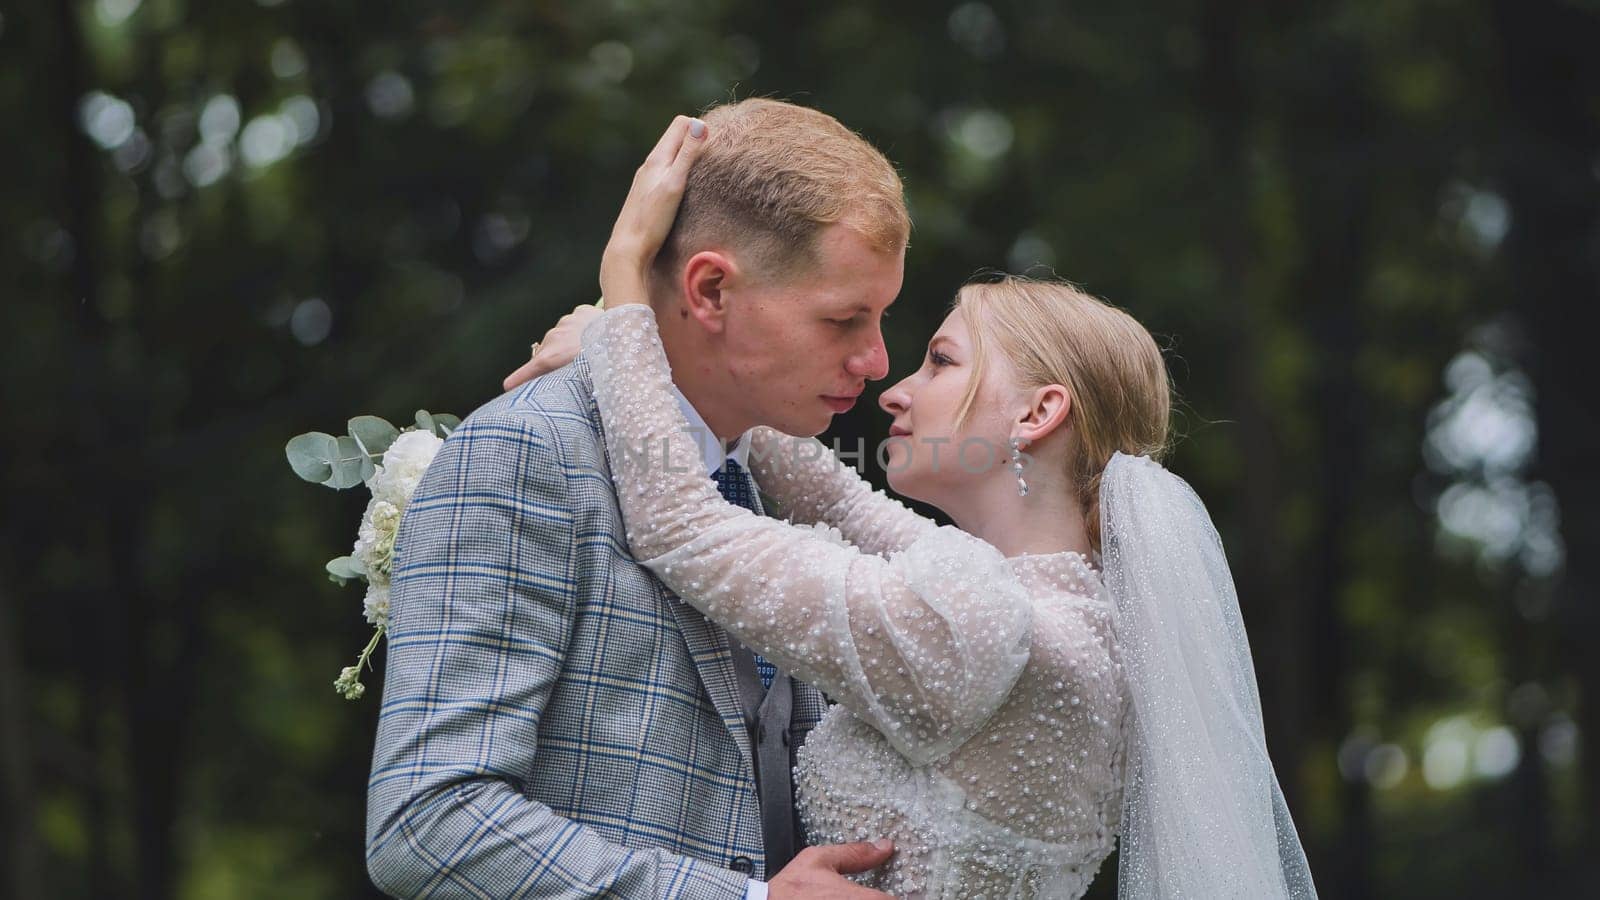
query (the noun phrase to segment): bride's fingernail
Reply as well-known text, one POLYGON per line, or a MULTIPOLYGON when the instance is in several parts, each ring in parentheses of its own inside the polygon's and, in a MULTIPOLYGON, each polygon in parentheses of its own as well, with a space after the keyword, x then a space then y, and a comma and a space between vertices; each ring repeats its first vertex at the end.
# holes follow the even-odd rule
POLYGON ((885 838, 883 839, 879 839, 872 842, 875 847, 881 851, 891 850, 893 847, 893 842, 890 840, 885 838))
POLYGON ((705 123, 697 118, 693 118, 689 127, 689 135, 695 138, 700 138, 704 136, 706 129, 705 123))

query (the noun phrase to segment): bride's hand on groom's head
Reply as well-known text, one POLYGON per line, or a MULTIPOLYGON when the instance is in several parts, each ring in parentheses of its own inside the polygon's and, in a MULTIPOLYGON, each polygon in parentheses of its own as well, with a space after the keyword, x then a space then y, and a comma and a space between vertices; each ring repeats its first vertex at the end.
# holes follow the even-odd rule
MULTIPOLYGON (((602 258, 600 280, 608 307, 647 303, 647 274, 676 217, 689 170, 706 142, 708 126, 698 119, 678 115, 636 173, 629 193, 602 258)), ((600 311, 597 305, 578 306, 535 343, 529 360, 503 380, 503 390, 509 390, 571 362, 581 349, 581 333, 600 311)))
POLYGON ((672 227, 685 188, 688 172, 709 140, 707 124, 696 118, 677 116, 636 172, 630 190, 603 255, 600 270, 600 287, 609 307, 648 302, 647 281, 648 271, 672 227))
POLYGON ((535 378, 564 366, 571 362, 581 350, 581 337, 584 330, 602 311, 598 304, 585 304, 577 307, 560 319, 533 347, 533 352, 528 361, 505 378, 503 382, 503 389, 508 391, 535 378))

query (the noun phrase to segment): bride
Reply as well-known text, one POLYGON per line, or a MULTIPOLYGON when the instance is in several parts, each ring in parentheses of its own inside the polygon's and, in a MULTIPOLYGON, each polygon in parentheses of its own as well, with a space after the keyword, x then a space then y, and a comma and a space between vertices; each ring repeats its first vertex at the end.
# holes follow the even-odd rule
POLYGON ((1168 441, 1169 385, 1159 349, 1135 319, 1065 284, 1012 277, 963 287, 918 370, 883 394, 880 405, 894 417, 884 464, 896 492, 936 505, 960 527, 939 527, 872 489, 817 442, 759 428, 749 434, 752 475, 789 523, 731 504, 690 464, 701 453, 676 402, 646 287, 647 271, 675 216, 684 174, 706 141, 683 141, 641 166, 601 263, 606 311, 571 317, 551 335, 537 362, 545 370, 568 361, 580 325, 631 550, 666 585, 750 647, 838 701, 801 750, 795 781, 802 821, 813 844, 891 837, 898 851, 886 866, 860 880, 894 896, 924 898, 1081 897, 1120 837, 1119 897, 1315 897, 1308 868, 1267 754, 1253 669, 1226 558, 1204 506, 1188 485, 1155 462, 1168 441))

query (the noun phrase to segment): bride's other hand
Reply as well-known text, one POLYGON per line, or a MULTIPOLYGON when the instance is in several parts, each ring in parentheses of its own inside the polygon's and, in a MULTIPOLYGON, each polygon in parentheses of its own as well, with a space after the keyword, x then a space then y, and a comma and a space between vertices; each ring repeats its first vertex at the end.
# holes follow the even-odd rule
POLYGON ((600 265, 600 286, 608 308, 648 302, 648 271, 669 232, 677 214, 689 169, 708 141, 707 124, 696 118, 677 116, 636 173, 628 196, 615 224, 600 265))
POLYGON ((894 853, 893 841, 884 839, 876 842, 864 841, 850 844, 816 845, 804 849, 769 881, 769 899, 775 900, 894 900, 890 895, 855 884, 844 876, 868 872, 885 864, 894 853))
POLYGON ((503 382, 503 389, 508 391, 535 378, 571 363, 581 349, 581 336, 586 326, 603 312, 597 304, 585 304, 577 307, 563 317, 535 345, 538 349, 527 362, 506 377, 503 382))

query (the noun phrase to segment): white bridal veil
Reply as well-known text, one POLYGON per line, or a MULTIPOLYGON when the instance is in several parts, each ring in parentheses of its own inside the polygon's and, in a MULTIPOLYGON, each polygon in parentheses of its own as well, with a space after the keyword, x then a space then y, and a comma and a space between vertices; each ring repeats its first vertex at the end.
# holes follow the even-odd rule
POLYGON ((1152 460, 1118 453, 1107 466, 1101 484, 1102 557, 1106 586, 1117 608, 1117 628, 1132 705, 1120 856, 1119 897, 1125 900, 1175 900, 1179 898, 1316 898, 1315 890, 1301 845, 1267 752, 1253 664, 1231 575, 1220 539, 1203 504, 1188 484, 1152 460))

